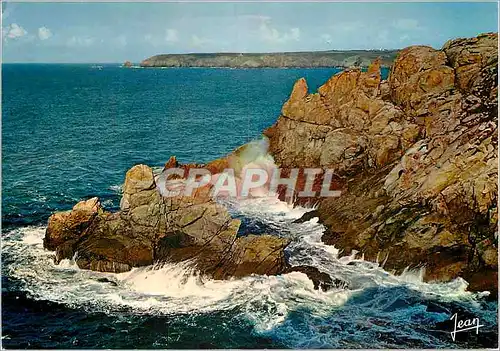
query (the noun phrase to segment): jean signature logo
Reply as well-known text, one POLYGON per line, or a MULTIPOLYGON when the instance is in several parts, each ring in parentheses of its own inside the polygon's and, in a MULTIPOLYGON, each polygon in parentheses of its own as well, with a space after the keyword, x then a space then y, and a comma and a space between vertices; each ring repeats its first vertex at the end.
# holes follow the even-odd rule
POLYGON ((478 334, 480 328, 485 326, 481 325, 480 322, 479 318, 476 318, 460 320, 457 314, 458 313, 454 313, 450 319, 454 321, 454 328, 452 332, 451 333, 452 340, 455 341, 456 335, 456 333, 474 329, 476 330, 476 334, 478 334))

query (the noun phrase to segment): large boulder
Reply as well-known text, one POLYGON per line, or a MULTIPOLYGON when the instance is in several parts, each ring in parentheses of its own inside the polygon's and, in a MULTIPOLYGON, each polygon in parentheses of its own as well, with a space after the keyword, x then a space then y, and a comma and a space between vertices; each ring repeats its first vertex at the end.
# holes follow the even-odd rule
POLYGON ((79 238, 86 230, 102 209, 98 198, 95 197, 88 200, 79 202, 69 211, 54 213, 49 219, 48 226, 44 240, 44 247, 50 250, 54 250, 60 245, 69 240, 74 240, 79 238))

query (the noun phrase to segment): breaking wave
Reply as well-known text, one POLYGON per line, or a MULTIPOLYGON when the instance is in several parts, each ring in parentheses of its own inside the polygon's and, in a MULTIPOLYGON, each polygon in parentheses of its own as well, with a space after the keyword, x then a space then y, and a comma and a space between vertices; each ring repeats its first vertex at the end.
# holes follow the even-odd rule
POLYGON ((448 335, 431 333, 429 326, 448 320, 456 305, 480 316, 485 323, 496 326, 496 311, 485 310, 483 298, 487 293, 473 293, 466 291, 467 282, 459 278, 447 283, 434 284, 422 282, 422 271, 405 271, 400 277, 383 270, 380 264, 357 259, 352 255, 339 258, 337 249, 323 244, 320 239, 325 229, 316 218, 304 223, 292 223, 310 209, 294 207, 275 198, 253 198, 228 204, 233 215, 264 222, 277 235, 291 238, 292 242, 287 249, 291 265, 311 265, 347 283, 345 287, 334 288, 327 292, 314 290, 312 282, 302 273, 295 272, 278 276, 265 276, 255 275, 240 279, 217 281, 198 275, 188 262, 136 268, 129 272, 117 274, 80 270, 72 260, 63 260, 60 265, 53 264, 53 253, 43 249, 44 227, 26 227, 13 230, 4 235, 3 247, 8 263, 4 269, 4 274, 21 282, 23 290, 33 299, 54 301, 73 308, 114 314, 124 310, 131 311, 135 314, 172 315, 187 313, 210 313, 218 311, 237 311, 238 316, 252 324, 255 333, 278 340, 289 347, 402 347, 401 340, 409 340, 406 346, 454 347, 448 335), (388 336, 374 342, 374 335, 388 336))

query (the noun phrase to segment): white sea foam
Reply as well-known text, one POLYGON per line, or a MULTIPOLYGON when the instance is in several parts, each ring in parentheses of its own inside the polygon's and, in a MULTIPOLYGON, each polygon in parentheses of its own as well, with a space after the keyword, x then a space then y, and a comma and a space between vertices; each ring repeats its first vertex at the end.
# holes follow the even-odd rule
MULTIPOLYGON (((422 282, 422 272, 405 271, 401 276, 395 276, 385 271, 376 263, 369 262, 349 256, 338 259, 338 250, 321 242, 321 236, 325 229, 316 218, 304 223, 291 223, 310 209, 294 207, 275 198, 254 198, 230 204, 232 211, 244 216, 257 218, 279 229, 277 234, 290 237, 292 242, 287 249, 291 265, 310 265, 348 283, 348 288, 339 287, 326 292, 314 290, 312 282, 302 273, 295 272, 279 276, 251 276, 240 279, 217 281, 198 275, 188 262, 136 268, 129 272, 118 274, 93 272, 79 269, 73 260, 64 260, 58 265, 53 264, 53 253, 43 249, 44 227, 26 227, 9 232, 3 241, 3 249, 12 257, 16 257, 16 262, 6 267, 6 274, 22 281, 25 290, 35 299, 49 300, 88 310, 113 313, 124 308, 131 309, 136 313, 172 314, 192 312, 202 313, 225 310, 240 310, 244 318, 254 323, 256 332, 265 333, 272 330, 279 334, 283 328, 289 328, 287 317, 294 311, 306 309, 312 318, 326 318, 333 310, 341 308, 352 298, 358 296, 368 289, 405 287, 423 294, 429 298, 444 301, 465 300, 474 302, 475 294, 466 291, 467 283, 460 278, 448 283, 433 284, 422 282), (97 281, 106 277, 110 282, 97 281)), ((292 345, 297 347, 312 346, 317 347, 326 341, 315 334, 305 345, 304 332, 290 331, 292 345)), ((372 297, 370 308, 383 308, 388 302, 383 292, 372 297)))
POLYGON ((115 185, 112 185, 108 188, 111 190, 119 194, 121 194, 123 190, 123 184, 119 184, 115 185))

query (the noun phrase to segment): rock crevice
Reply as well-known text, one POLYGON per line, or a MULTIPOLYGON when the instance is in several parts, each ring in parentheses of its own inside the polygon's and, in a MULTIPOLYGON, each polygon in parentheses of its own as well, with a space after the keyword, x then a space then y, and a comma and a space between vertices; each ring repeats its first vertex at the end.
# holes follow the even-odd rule
POLYGON ((80 202, 70 211, 56 213, 50 217, 44 243, 47 249, 56 250, 56 262, 74 257, 80 268, 106 272, 120 273, 135 267, 164 262, 177 262, 191 260, 196 268, 201 274, 219 279, 252 274, 280 274, 287 266, 283 251, 288 244, 288 239, 268 235, 237 237, 240 221, 232 218, 225 207, 212 200, 208 189, 203 189, 191 196, 163 197, 158 190, 152 169, 145 165, 137 165, 130 169, 126 175, 121 202, 121 210, 116 213, 107 212, 101 206, 97 198, 80 202))
MULTIPOLYGON (((388 80, 381 80, 380 60, 374 60, 367 70, 350 69, 332 77, 314 93, 309 93, 306 80, 298 79, 275 124, 263 132, 269 140, 269 152, 282 170, 316 168, 333 170, 337 188, 342 189, 342 196, 333 198, 307 198, 320 204, 316 213, 327 228, 322 240, 334 245, 346 255, 355 250, 369 260, 383 262, 386 269, 399 273, 408 268, 425 268, 426 281, 445 281, 459 277, 466 279, 473 290, 497 290, 498 260, 497 248, 498 146, 497 134, 498 112, 498 33, 487 33, 474 38, 451 40, 438 50, 425 46, 414 46, 401 50, 393 63, 388 80)), ((79 267, 105 272, 124 272, 134 267, 161 262, 191 261, 201 273, 219 279, 256 274, 277 274, 294 271, 302 272, 313 279, 315 287, 325 289, 336 284, 329 277, 311 267, 288 267, 283 250, 289 244, 287 239, 269 235, 237 236, 241 221, 231 218, 225 207, 211 200, 207 187, 198 189, 193 196, 163 197, 157 186, 158 178, 147 165, 138 165, 127 171, 119 212, 111 213, 104 210, 97 198, 80 202, 70 211, 56 213, 50 217, 43 247, 56 251, 56 262, 74 256, 79 267)), ((239 172, 244 166, 241 160, 249 158, 249 148, 241 147, 228 156, 203 165, 215 175, 227 167, 239 172)), ((173 156, 164 168, 179 167, 187 171, 201 165, 180 165, 173 156)), ((304 186, 304 172, 299 174, 299 183, 304 186)), ((315 190, 321 185, 315 181, 315 190)))
POLYGON ((401 50, 393 64, 387 81, 381 81, 379 64, 375 61, 366 72, 351 70, 333 76, 313 94, 309 94, 305 80, 298 80, 276 123, 264 132, 270 142, 270 151, 280 167, 312 167, 333 169, 345 182, 341 198, 319 199, 318 215, 328 229, 322 240, 339 248, 348 254, 355 249, 367 259, 386 258, 386 269, 400 272, 406 268, 425 267, 425 279, 446 281, 460 276, 469 281, 471 289, 497 291, 497 196, 498 148, 497 131, 498 33, 487 33, 474 38, 451 40, 439 50, 424 46, 414 46, 401 50))

